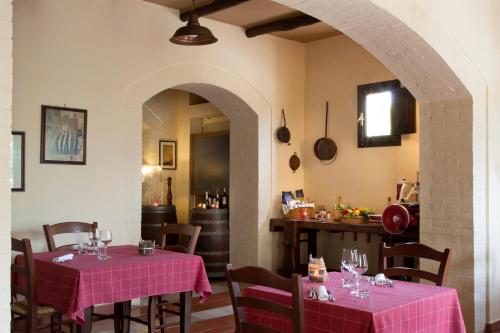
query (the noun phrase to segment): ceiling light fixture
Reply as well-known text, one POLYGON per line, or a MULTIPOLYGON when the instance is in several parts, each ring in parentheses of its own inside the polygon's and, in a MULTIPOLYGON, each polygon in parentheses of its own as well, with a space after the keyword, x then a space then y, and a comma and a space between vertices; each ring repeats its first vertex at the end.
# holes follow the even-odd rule
POLYGON ((187 25, 180 28, 175 32, 174 36, 170 38, 170 42, 181 45, 206 45, 211 44, 217 42, 217 39, 208 28, 201 26, 198 21, 198 17, 195 11, 195 1, 193 0, 193 7, 190 13, 187 25))

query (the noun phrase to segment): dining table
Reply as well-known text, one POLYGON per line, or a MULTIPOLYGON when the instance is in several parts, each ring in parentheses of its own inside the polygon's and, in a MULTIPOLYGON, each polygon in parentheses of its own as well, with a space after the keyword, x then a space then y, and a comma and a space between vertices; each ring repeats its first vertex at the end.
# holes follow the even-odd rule
MULTIPOLYGON (((328 332, 347 333, 365 332, 370 333, 430 332, 449 333, 466 333, 465 327, 456 290, 451 288, 419 283, 400 281, 393 281, 392 285, 374 285, 370 287, 369 296, 364 298, 358 298, 351 294, 352 289, 342 287, 341 278, 341 273, 330 271, 328 281, 322 285, 334 295, 334 300, 321 301, 309 298, 308 291, 322 284, 309 282, 307 277, 303 278, 305 325, 305 333, 324 333, 328 332)), ((283 332, 292 332, 292 322, 283 317, 252 308, 245 308, 245 321, 265 326, 283 332)), ((262 286, 252 286, 244 290, 244 296, 254 297, 287 305, 291 305, 291 294, 262 286)))
MULTIPOLYGON (((74 251, 43 252, 34 254, 38 302, 42 304, 50 305, 73 320, 78 324, 78 331, 87 333, 91 331, 91 318, 93 306, 101 304, 115 304, 115 316, 118 311, 122 317, 129 314, 130 308, 126 307, 130 300, 150 296, 180 293, 181 306, 180 331, 186 333, 190 331, 191 300, 193 291, 199 294, 201 303, 211 294, 211 289, 201 256, 156 249, 152 255, 144 256, 139 253, 138 246, 128 245, 108 247, 110 258, 106 260, 98 260, 95 255, 79 255, 74 251), (63 262, 54 262, 52 259, 69 253, 75 253, 75 259, 63 262)), ((118 331, 127 333, 131 327, 126 325, 119 327, 118 331)))

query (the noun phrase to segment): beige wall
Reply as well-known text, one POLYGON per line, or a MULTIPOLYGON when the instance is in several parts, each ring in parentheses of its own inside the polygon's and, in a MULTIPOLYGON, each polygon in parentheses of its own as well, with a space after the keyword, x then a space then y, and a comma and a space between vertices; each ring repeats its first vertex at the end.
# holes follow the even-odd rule
POLYGON ((12 6, 10 0, 1 0, 0 3, 0 224, 1 228, 0 237, 0 271, 2 272, 0 280, 0 332, 6 332, 10 331, 10 316, 9 312, 10 296, 10 264, 11 256, 10 252, 11 206, 10 163, 11 155, 10 148, 11 126, 12 90, 12 6))
POLYGON ((306 105, 304 154, 305 182, 306 194, 313 196, 317 203, 326 205, 330 208, 336 202, 339 195, 343 197, 344 203, 350 203, 354 207, 370 207, 379 212, 385 207, 389 196, 394 200, 397 180, 404 178, 410 181, 415 181, 419 163, 418 134, 402 135, 402 146, 367 148, 357 148, 357 85, 396 79, 394 75, 383 65, 363 48, 344 35, 323 40, 308 43, 306 49, 306 105), (336 160, 329 165, 322 164, 314 155, 313 147, 316 140, 324 135, 325 105, 326 100, 330 102, 329 136, 337 143, 338 153, 336 160))
MULTIPOLYGON (((305 143, 304 166, 306 170, 305 177, 305 191, 320 204, 326 205, 329 209, 337 202, 338 196, 342 196, 345 204, 350 204, 354 207, 369 207, 380 213, 386 205, 388 196, 395 202, 396 182, 404 177, 409 181, 415 181, 419 165, 419 128, 416 134, 402 135, 401 146, 387 147, 357 148, 357 85, 396 79, 392 73, 366 50, 344 35, 323 40, 308 43, 306 47, 306 92, 305 143), (324 165, 316 157, 312 148, 316 140, 323 135, 325 116, 325 103, 328 99, 330 104, 329 136, 337 143, 338 153, 336 160, 331 165, 324 165)), ((343 241, 338 234, 320 233, 318 237, 319 253, 324 256, 329 267, 339 267, 342 247, 355 248, 369 252, 370 271, 376 273, 377 256, 379 237, 372 236, 371 242, 367 244, 365 235, 360 235, 357 242, 353 240, 352 234, 347 234, 343 241)))
MULTIPOLYGON (((207 74, 206 68, 217 69, 208 79, 228 85, 228 78, 235 78, 228 90, 246 88, 259 98, 259 105, 266 105, 269 119, 256 127, 235 103, 224 106, 226 116, 239 120, 240 124, 231 121, 231 132, 240 134, 231 138, 232 156, 243 161, 250 155, 265 159, 267 176, 255 165, 239 165, 239 170, 249 175, 243 182, 245 188, 265 187, 272 200, 263 200, 247 207, 256 217, 247 219, 256 234, 264 239, 268 250, 273 240, 265 224, 277 205, 282 187, 298 188, 303 186, 303 168, 292 174, 288 167, 288 157, 295 151, 301 154, 304 96, 304 45, 269 36, 248 41, 239 28, 202 19, 219 37, 220 43, 200 48, 186 48, 169 43, 168 39, 179 25, 176 11, 138 0, 86 2, 76 1, 41 0, 34 2, 17 0, 14 4, 15 18, 15 88, 13 119, 16 128, 27 131, 27 191, 14 197, 12 214, 14 235, 33 238, 35 250, 43 250, 45 246, 41 230, 42 224, 74 219, 87 221, 96 220, 104 227, 114 230, 115 243, 136 243, 139 233, 141 198, 141 131, 142 109, 129 108, 125 101, 127 89, 149 75, 187 66, 197 80, 207 74), (88 109, 88 150, 86 167, 39 164, 40 104, 65 105, 88 109), (279 125, 282 106, 288 111, 293 146, 279 145, 274 138, 274 129, 279 125), (264 139, 268 144, 258 149, 252 144, 264 139), (69 17, 68 12, 78 12, 79 16, 69 17), (252 150, 252 154, 244 154, 247 148, 252 150), (257 130, 268 134, 259 136, 257 130)), ((241 245, 234 248, 249 260, 269 267, 274 264, 267 250, 261 255, 254 250, 259 242, 240 231, 240 244, 247 243, 251 250, 245 250, 241 245)), ((187 160, 179 160, 177 174, 189 171, 187 160)), ((176 199, 185 199, 187 209, 188 186, 183 192, 177 188, 176 199)), ((141 104, 158 92, 171 86, 158 85, 159 89, 144 97, 141 104)), ((189 144, 178 144, 179 152, 189 151, 189 144)), ((260 198, 255 194, 244 199, 256 201, 260 198)), ((184 72, 175 77, 181 80, 189 76, 184 72)), ((189 136, 189 121, 183 126, 189 136)))

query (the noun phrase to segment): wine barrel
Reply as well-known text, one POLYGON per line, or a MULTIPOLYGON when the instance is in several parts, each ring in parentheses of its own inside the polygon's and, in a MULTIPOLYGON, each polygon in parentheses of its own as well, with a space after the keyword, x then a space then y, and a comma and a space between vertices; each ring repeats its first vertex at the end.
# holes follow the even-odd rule
POLYGON ((156 244, 161 244, 160 237, 160 230, 162 223, 177 223, 176 210, 175 206, 171 205, 162 205, 160 206, 142 206, 141 233, 142 239, 149 240, 155 240, 156 244))
POLYGON ((195 208, 191 210, 191 224, 197 226, 202 226, 195 253, 203 257, 204 262, 208 277, 225 277, 225 267, 229 261, 229 213, 228 209, 203 209, 195 208))

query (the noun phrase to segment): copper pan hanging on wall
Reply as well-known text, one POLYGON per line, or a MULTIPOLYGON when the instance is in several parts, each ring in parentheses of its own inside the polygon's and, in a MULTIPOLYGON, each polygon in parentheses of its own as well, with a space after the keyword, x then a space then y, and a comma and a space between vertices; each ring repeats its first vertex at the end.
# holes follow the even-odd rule
POLYGON ((329 104, 330 103, 326 102, 326 109, 325 132, 325 136, 317 140, 314 146, 314 152, 316 156, 321 162, 325 164, 329 164, 333 162, 337 155, 337 146, 334 141, 330 138, 328 138, 328 124, 329 104))
POLYGON ((283 143, 287 143, 289 145, 291 144, 289 143, 291 135, 289 130, 286 126, 286 120, 283 108, 282 110, 282 117, 284 124, 284 125, 279 128, 278 127, 277 134, 278 140, 283 143))

